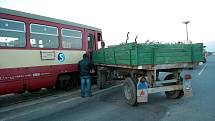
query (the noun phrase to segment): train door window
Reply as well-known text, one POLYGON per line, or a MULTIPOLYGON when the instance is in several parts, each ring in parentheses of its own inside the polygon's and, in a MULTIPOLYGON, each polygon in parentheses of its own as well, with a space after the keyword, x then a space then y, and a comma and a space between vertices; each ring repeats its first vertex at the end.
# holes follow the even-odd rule
POLYGON ((98 42, 97 40, 98 44, 97 42, 98 46, 98 49, 103 48, 104 48, 105 44, 104 46, 105 43, 102 41, 102 37, 101 33, 99 33, 97 34, 98 42))
POLYGON ((31 47, 40 48, 58 48, 59 44, 58 37, 58 31, 57 27, 50 26, 37 24, 31 24, 30 27, 30 41, 31 47))
POLYGON ((25 23, 23 22, 11 20, 5 19, 0 19, 0 47, 25 47, 26 45, 26 34, 25 23))
POLYGON ((96 46, 95 41, 95 35, 90 33, 88 33, 88 38, 87 36, 88 44, 88 49, 93 49, 94 51, 96 46))
POLYGON ((68 29, 64 29, 64 27, 61 31, 62 35, 62 44, 63 48, 78 49, 82 49, 82 32, 77 30, 68 29))

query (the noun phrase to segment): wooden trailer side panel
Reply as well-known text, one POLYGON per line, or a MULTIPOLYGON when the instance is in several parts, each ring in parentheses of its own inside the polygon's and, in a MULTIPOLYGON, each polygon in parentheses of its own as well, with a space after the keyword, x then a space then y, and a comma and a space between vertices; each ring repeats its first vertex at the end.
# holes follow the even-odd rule
POLYGON ((187 63, 191 63, 196 62, 203 61, 204 56, 203 55, 203 44, 159 44, 155 45, 143 44, 130 43, 128 44, 120 45, 107 48, 98 50, 98 51, 93 52, 93 62, 96 64, 118 65, 136 66, 143 65, 153 65, 166 64, 187 63))

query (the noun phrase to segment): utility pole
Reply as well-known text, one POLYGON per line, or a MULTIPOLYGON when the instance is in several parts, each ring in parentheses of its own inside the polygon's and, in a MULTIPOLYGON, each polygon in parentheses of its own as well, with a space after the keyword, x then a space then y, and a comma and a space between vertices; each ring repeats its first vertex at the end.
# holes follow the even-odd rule
POLYGON ((189 22, 191 21, 183 21, 185 22, 181 22, 186 25, 186 30, 187 40, 188 42, 188 29, 187 24, 191 23, 189 22))

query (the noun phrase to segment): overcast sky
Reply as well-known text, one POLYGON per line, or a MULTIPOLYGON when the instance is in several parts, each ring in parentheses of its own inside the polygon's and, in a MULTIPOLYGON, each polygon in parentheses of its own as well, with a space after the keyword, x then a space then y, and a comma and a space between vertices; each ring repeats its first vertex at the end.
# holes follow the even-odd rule
POLYGON ((0 7, 2 7, 21 11, 51 17, 70 21, 96 27, 101 28, 103 33, 103 38, 107 45, 119 44, 126 41, 126 35, 129 30, 130 34, 131 32, 129 42, 133 42, 136 35, 139 36, 137 40, 139 43, 144 42, 147 40, 161 42, 165 43, 169 42, 171 43, 186 40, 186 32, 185 25, 181 22, 188 20, 191 22, 188 25, 189 39, 194 43, 203 42, 207 46, 207 50, 211 51, 215 51, 215 6, 215 1, 211 0, 102 0, 35 0, 0 0, 0 7))

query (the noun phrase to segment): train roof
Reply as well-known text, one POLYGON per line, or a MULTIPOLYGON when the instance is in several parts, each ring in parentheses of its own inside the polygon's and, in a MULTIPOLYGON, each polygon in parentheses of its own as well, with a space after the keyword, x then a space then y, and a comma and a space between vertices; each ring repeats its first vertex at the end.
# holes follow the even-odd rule
POLYGON ((12 15, 23 17, 35 19, 40 20, 52 22, 57 23, 63 24, 70 25, 78 27, 85 28, 98 31, 100 31, 102 30, 98 28, 85 25, 73 22, 62 20, 49 17, 42 16, 40 15, 32 14, 24 12, 13 10, 0 7, 0 13, 12 15))

